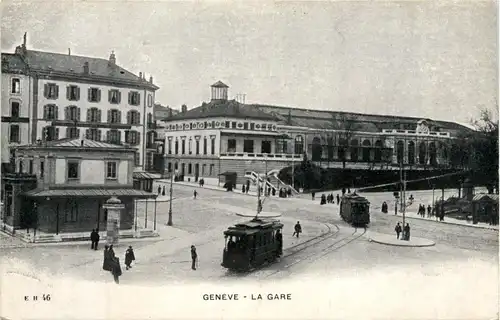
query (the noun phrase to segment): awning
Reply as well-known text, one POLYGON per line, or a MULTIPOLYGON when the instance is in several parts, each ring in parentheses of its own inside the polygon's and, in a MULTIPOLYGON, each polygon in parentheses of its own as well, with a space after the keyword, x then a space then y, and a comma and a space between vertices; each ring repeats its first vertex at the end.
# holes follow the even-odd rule
POLYGON ((160 179, 162 175, 153 173, 145 172, 134 172, 133 175, 133 179, 140 180, 149 180, 160 179))
POLYGON ((218 174, 221 176, 226 176, 237 175, 237 173, 235 172, 225 172, 218 174))
POLYGON ((37 189, 26 192, 23 195, 27 197, 92 197, 110 197, 115 196, 120 197, 125 196, 129 197, 146 198, 155 198, 158 196, 154 193, 151 193, 146 191, 133 189, 110 189, 98 188, 94 189, 90 188, 88 189, 64 189, 42 190, 37 189))
POLYGON ((499 200, 499 195, 493 194, 477 194, 473 197, 472 201, 480 201, 485 199, 495 201, 493 202, 498 202, 499 200))

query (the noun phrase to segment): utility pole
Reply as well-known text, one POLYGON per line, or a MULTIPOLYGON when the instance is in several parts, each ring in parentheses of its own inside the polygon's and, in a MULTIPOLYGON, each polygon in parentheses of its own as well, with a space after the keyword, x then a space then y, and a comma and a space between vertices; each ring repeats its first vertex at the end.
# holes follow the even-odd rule
POLYGON ((405 225, 405 220, 406 202, 406 172, 404 172, 403 187, 403 207, 402 211, 403 217, 403 229, 405 225))
POLYGON ((261 210, 262 210, 261 197, 260 186, 261 188, 260 179, 260 175, 261 174, 257 173, 257 194, 258 198, 257 205, 257 213, 255 217, 256 219, 261 210))

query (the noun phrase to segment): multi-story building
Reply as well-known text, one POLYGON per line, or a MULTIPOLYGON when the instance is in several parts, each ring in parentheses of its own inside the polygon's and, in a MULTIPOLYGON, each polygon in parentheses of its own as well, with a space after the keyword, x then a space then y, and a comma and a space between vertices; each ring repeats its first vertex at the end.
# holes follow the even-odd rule
POLYGON ((155 91, 158 89, 151 76, 148 81, 142 71, 138 76, 117 65, 115 53, 111 53, 109 59, 95 58, 56 53, 27 50, 25 37, 24 43, 17 47, 14 54, 2 54, 2 165, 9 162, 9 147, 21 143, 34 143, 39 140, 48 141, 64 138, 84 138, 111 143, 130 145, 136 149, 135 162, 136 168, 146 170, 152 166, 153 155, 156 151, 155 139, 154 110, 155 91))
POLYGON ((46 143, 23 145, 15 147, 15 172, 2 175, 2 190, 5 195, 5 208, 2 221, 9 230, 35 228, 43 232, 53 234, 72 232, 83 232, 87 235, 89 230, 96 229, 106 230, 107 213, 103 206, 110 197, 117 197, 125 207, 121 214, 119 229, 132 231, 135 210, 134 200, 138 198, 155 198, 155 194, 133 188, 134 148, 85 139, 76 138, 50 141, 46 143))
POLYGON ((397 170, 403 165, 408 169, 420 170, 440 168, 448 168, 454 164, 455 140, 461 131, 471 130, 459 124, 449 122, 398 116, 387 116, 301 109, 254 104, 246 104, 233 100, 228 100, 228 86, 219 81, 211 87, 212 91, 211 101, 191 110, 182 110, 179 114, 162 121, 161 137, 165 139, 166 172, 176 171, 192 179, 203 177, 205 181, 218 181, 218 176, 225 172, 236 172, 238 183, 242 183, 249 172, 267 173, 273 170, 279 170, 302 160, 304 153, 316 164, 326 168, 397 170))

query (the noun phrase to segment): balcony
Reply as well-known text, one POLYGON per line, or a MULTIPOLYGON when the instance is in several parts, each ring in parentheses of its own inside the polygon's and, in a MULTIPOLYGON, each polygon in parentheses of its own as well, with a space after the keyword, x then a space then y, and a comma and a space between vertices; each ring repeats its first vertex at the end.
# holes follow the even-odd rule
POLYGON ((87 122, 83 121, 63 120, 52 120, 51 126, 56 126, 82 127, 93 128, 99 128, 122 129, 131 129, 132 125, 130 124, 117 123, 99 122, 87 122))
POLYGON ((275 154, 269 153, 256 153, 234 152, 227 152, 220 154, 221 159, 244 159, 248 160, 252 159, 265 160, 290 161, 295 160, 293 161, 298 161, 302 160, 303 154, 293 154, 273 153, 275 154))

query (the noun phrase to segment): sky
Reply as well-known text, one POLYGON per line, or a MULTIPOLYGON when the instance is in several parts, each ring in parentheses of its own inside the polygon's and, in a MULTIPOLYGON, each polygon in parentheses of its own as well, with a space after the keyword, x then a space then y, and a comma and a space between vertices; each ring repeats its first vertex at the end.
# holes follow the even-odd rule
POLYGON ((13 52, 27 31, 28 49, 65 53, 71 48, 71 54, 107 58, 114 49, 118 65, 134 73, 145 72, 147 79, 151 74, 159 88, 156 95, 156 102, 178 109, 184 103, 190 109, 210 100, 210 85, 220 80, 230 86, 229 97, 234 98, 238 94, 246 94, 246 103, 258 103, 302 108, 422 117, 466 123, 472 118, 477 118, 481 108, 497 109, 498 74, 497 49, 498 44, 497 7, 493 1, 351 1, 305 2, 137 1, 23 1, 3 0, 2 4, 1 39, 2 52, 13 52))

